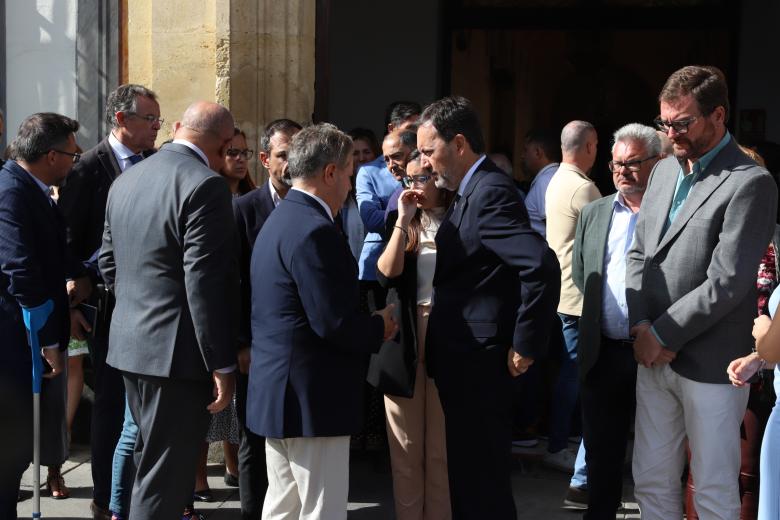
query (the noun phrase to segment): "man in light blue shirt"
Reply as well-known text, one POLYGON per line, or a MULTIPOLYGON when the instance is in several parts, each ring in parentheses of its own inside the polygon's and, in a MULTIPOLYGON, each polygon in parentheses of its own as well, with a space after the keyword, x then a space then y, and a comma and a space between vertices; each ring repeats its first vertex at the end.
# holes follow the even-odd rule
POLYGON ((565 502, 566 507, 583 506, 588 508, 585 519, 614 518, 622 499, 622 471, 631 419, 635 405, 636 367, 630 334, 625 285, 626 255, 632 243, 640 207, 651 171, 659 157, 661 141, 653 128, 635 123, 624 126, 615 132, 610 167, 617 193, 592 202, 583 209, 578 222, 572 256, 572 279, 583 294, 583 307, 579 330, 578 352, 585 460, 587 468, 587 492, 573 478, 565 502))
POLYGON ((546 237, 546 218, 545 197, 548 186, 559 165, 561 152, 559 136, 555 135, 543 130, 533 130, 526 135, 523 160, 523 165, 526 172, 534 172, 535 174, 525 201, 532 229, 546 237))

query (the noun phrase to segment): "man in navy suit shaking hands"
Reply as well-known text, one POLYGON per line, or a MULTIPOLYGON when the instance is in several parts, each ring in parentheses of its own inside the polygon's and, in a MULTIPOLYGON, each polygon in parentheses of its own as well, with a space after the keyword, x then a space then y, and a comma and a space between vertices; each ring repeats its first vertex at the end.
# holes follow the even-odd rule
POLYGON ((485 144, 476 113, 470 102, 463 97, 450 97, 431 103, 422 114, 417 136, 423 164, 434 172, 437 187, 457 192, 453 205, 447 212, 436 236, 437 258, 434 278, 433 307, 430 315, 426 341, 428 368, 438 387, 445 416, 450 494, 454 519, 516 519, 510 481, 512 394, 511 377, 522 375, 546 347, 551 318, 558 303, 560 275, 557 259, 541 236, 531 229, 526 209, 510 178, 485 157, 485 144))
POLYGON ((319 124, 302 129, 293 137, 288 153, 288 169, 294 186, 269 217, 255 241, 250 270, 252 293, 252 347, 246 415, 248 428, 254 433, 265 437, 269 484, 263 508, 263 519, 300 518, 347 519, 349 435, 361 429, 364 385, 369 354, 377 351, 383 341, 397 332, 391 306, 369 315, 359 312, 358 268, 345 237, 333 221, 351 189, 352 161, 352 140, 331 124, 319 124))

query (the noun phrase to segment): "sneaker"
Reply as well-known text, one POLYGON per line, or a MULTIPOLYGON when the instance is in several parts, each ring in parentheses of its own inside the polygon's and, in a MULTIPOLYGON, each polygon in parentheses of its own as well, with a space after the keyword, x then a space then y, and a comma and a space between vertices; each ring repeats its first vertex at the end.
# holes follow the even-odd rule
POLYGON ((542 461, 543 464, 557 470, 571 474, 573 473, 576 458, 576 454, 567 449, 563 449, 554 453, 548 452, 543 456, 542 461))
POLYGON ((514 436, 514 440, 512 442, 513 447, 524 448, 532 448, 538 446, 539 440, 536 435, 525 433, 519 433, 514 436))
POLYGON ((563 503, 563 508, 571 510, 587 510, 588 506, 588 493, 587 489, 570 486, 565 496, 563 503))

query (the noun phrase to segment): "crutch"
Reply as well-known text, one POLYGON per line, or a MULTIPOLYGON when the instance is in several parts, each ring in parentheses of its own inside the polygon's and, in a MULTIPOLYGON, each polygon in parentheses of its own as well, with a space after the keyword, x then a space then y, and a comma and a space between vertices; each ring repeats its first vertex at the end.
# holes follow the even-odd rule
POLYGON ((41 357, 41 348, 39 342, 38 333, 46 323, 53 309, 53 300, 48 300, 41 305, 31 308, 22 307, 22 313, 24 322, 29 334, 32 359, 33 420, 34 435, 33 440, 33 510, 32 515, 33 519, 41 518, 40 507, 40 397, 43 367, 41 357))

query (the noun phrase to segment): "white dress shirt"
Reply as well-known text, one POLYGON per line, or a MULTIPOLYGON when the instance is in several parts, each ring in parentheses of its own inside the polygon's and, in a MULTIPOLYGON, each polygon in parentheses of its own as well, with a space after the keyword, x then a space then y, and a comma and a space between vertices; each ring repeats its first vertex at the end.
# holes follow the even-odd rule
POLYGON ((281 196, 279 195, 269 177, 269 178, 268 182, 272 200, 274 207, 278 207, 279 203, 283 200, 281 196))
POLYGON ((320 198, 312 193, 300 188, 293 187, 290 189, 294 190, 299 191, 315 199, 325 210, 332 222, 334 219, 330 208, 325 201, 320 198))
POLYGON ((184 145, 194 151, 204 162, 207 167, 210 167, 209 162, 205 154, 199 147, 192 143, 186 140, 182 139, 174 139, 171 143, 184 145))

